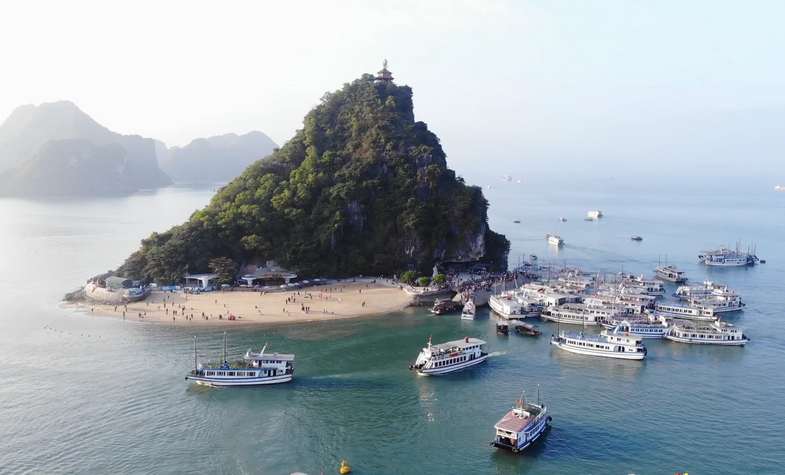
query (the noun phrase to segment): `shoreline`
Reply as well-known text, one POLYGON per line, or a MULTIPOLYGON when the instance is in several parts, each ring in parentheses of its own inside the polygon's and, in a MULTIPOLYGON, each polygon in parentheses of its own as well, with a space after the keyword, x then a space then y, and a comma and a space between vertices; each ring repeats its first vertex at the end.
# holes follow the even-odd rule
POLYGON ((87 315, 141 322, 179 326, 239 326, 284 325, 342 320, 365 317, 370 318, 404 310, 412 304, 412 298, 397 285, 374 279, 355 279, 322 286, 315 286, 288 291, 267 293, 260 291, 219 291, 191 294, 182 292, 154 291, 145 300, 116 305, 112 304, 85 302, 62 302, 61 307, 87 315))

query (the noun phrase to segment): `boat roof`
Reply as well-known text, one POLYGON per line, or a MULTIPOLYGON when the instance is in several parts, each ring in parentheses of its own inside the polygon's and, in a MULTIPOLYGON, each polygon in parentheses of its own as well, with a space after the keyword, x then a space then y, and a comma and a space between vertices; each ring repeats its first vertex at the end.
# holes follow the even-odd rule
POLYGON ((675 266, 673 265, 662 265, 656 267, 656 270, 667 271, 671 271, 682 274, 685 272, 680 270, 675 266))
POLYGON ((539 412, 539 408, 527 404, 525 409, 528 414, 526 417, 521 417, 522 413, 517 409, 512 409, 509 411, 496 423, 495 428, 511 432, 520 433, 535 420, 536 416, 539 412))
POLYGON ((672 326, 683 330, 702 331, 711 331, 716 332, 722 329, 727 329, 732 331, 736 328, 733 324, 722 321, 705 322, 682 319, 672 319, 672 326))
POLYGON ((611 336, 628 338, 637 342, 641 340, 641 337, 632 334, 620 333, 613 333, 612 331, 604 330, 599 335, 593 334, 586 334, 582 332, 575 333, 565 332, 561 332, 560 336, 567 338, 598 343, 610 343, 607 338, 611 336))
POLYGON ((482 345, 486 344, 486 342, 482 340, 476 338, 470 337, 466 337, 466 338, 459 340, 450 341, 434 345, 431 346, 432 351, 446 351, 456 349, 463 349, 469 347, 469 346, 482 345))
POLYGON ((249 352, 245 354, 245 360, 273 360, 292 361, 296 358, 294 354, 270 353, 249 352))

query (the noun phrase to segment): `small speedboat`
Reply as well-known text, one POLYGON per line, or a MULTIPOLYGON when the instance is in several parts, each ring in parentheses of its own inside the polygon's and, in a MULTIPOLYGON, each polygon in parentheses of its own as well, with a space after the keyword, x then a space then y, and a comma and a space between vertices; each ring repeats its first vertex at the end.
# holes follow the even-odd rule
POLYGON ((641 236, 637 235, 632 235, 630 239, 634 241, 641 241, 644 239, 641 236))
POLYGON ((449 299, 441 299, 435 301, 434 305, 430 312, 436 315, 441 315, 458 311, 461 307, 460 303, 449 299))
POLYGON ((515 332, 520 335, 525 336, 539 336, 541 333, 539 329, 535 326, 531 324, 523 322, 518 322, 515 326, 515 332))
POLYGON ((546 239, 548 243, 554 246, 561 247, 564 243, 563 239, 559 236, 554 234, 546 234, 546 239))
POLYGON ((469 298, 464 306, 462 311, 461 318, 465 320, 474 320, 476 311, 476 306, 473 299, 469 298))

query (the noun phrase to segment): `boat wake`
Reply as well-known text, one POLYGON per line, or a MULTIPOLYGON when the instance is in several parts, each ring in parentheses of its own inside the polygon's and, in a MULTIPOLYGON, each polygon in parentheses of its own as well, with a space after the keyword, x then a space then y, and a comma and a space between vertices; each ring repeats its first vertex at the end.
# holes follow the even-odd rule
POLYGON ((497 351, 493 352, 490 352, 488 355, 489 358, 494 357, 506 355, 508 353, 505 351, 497 351))

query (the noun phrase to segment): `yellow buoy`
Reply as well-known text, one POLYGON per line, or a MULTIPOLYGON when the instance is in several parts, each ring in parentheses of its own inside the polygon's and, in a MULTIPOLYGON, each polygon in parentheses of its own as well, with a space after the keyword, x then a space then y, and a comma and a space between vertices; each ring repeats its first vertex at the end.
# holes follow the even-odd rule
POLYGON ((338 471, 341 475, 345 475, 351 473, 351 468, 347 461, 346 460, 342 460, 338 471))

